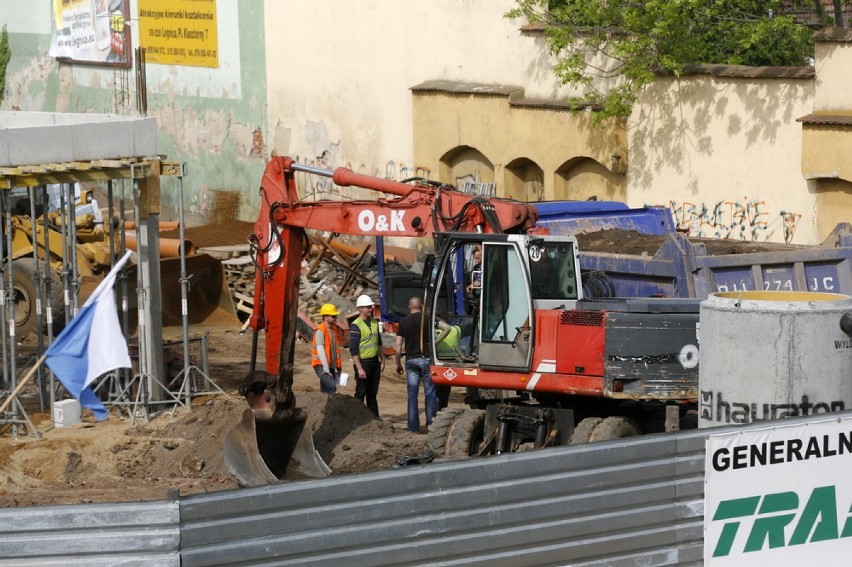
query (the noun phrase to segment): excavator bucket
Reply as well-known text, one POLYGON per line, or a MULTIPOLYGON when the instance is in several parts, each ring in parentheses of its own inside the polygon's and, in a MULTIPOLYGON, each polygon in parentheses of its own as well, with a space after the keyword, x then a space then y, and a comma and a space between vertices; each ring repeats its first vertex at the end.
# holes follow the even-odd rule
MULTIPOLYGON (((241 323, 237 317, 230 290, 224 272, 222 262, 206 254, 200 254, 185 257, 186 272, 189 279, 188 306, 189 324, 205 324, 240 327, 241 323)), ((163 314, 163 327, 181 326, 181 267, 179 258, 160 258, 160 272, 163 314)))
POLYGON ((229 471, 243 486, 261 486, 287 480, 293 480, 306 477, 319 478, 327 476, 332 472, 315 449, 312 432, 306 425, 307 415, 304 411, 291 418, 285 420, 271 419, 256 419, 254 411, 249 408, 244 411, 241 422, 230 430, 225 439, 223 449, 223 459, 229 471))
MULTIPOLYGON (((188 324, 193 325, 207 325, 239 328, 241 324, 237 316, 233 301, 221 261, 206 254, 186 256, 185 260, 186 272, 189 283, 187 298, 188 324)), ((180 329, 182 325, 182 308, 181 267, 179 258, 160 258, 160 272, 162 311, 162 324, 165 336, 169 329, 180 329)), ((130 308, 129 315, 131 329, 135 328, 137 323, 136 297, 135 293, 130 293, 128 299, 130 308)), ((131 286, 135 286, 137 265, 128 267, 128 280, 131 286)))

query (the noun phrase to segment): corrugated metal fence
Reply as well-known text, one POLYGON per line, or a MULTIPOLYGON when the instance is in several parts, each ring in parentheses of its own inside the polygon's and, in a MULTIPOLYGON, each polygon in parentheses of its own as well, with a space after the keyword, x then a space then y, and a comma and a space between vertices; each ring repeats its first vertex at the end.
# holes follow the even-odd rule
POLYGON ((0 567, 82 566, 94 565, 117 567, 145 566, 180 567, 180 522, 178 502, 157 502, 59 506, 45 506, 0 510, 0 567))
POLYGON ((437 464, 403 472, 393 471, 336 478, 321 482, 293 483, 271 489, 257 489, 187 498, 181 502, 183 566, 240 565, 285 565, 314 566, 340 564, 348 566, 473 565, 493 566, 582 565, 600 562, 609 565, 700 565, 702 560, 704 435, 694 432, 675 435, 650 436, 612 443, 514 454, 499 457, 437 464))
MULTIPOLYGON (((703 532, 704 448, 708 433, 727 433, 735 428, 719 428, 454 462, 438 463, 420 467, 192 496, 173 501, 0 509, 0 566, 88 565, 133 566, 315 566, 341 563, 346 566, 483 565, 493 566, 604 565, 611 567, 702 564, 703 532)), ((785 420, 785 425, 826 419, 822 416, 785 420)), ((736 428, 766 428, 766 422, 736 428)))
POLYGON ((698 565, 702 564, 704 432, 694 431, 589 445, 434 464, 426 466, 185 497, 173 502, 40 507, 0 510, 0 567, 44 565, 198 566, 319 565, 374 566, 451 565, 527 566, 542 565, 698 565))

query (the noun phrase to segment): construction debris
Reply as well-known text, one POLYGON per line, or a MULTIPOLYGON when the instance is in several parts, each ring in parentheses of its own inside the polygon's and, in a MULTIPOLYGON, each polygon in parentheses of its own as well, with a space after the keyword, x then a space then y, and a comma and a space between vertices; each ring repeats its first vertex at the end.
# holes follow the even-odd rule
MULTIPOLYGON (((375 256, 369 243, 359 248, 335 241, 333 236, 310 235, 311 248, 302 263, 303 271, 300 289, 300 306, 307 320, 317 321, 319 308, 324 303, 335 303, 344 315, 356 314, 353 299, 364 292, 377 297, 378 275, 375 256)), ((238 315, 245 323, 251 314, 255 295, 255 267, 248 244, 233 244, 222 246, 199 247, 198 252, 208 254, 221 261, 238 315)), ((195 239, 199 238, 199 229, 187 229, 195 239)), ((225 238, 220 226, 217 235, 220 239, 225 238)), ((311 329, 305 329, 305 333, 309 333, 311 329)))

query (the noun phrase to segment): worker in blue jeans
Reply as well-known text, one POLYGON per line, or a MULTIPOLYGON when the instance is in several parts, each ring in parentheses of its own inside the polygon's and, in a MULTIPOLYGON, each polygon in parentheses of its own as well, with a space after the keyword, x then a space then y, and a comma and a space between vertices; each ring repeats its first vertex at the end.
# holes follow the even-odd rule
POLYGON ((426 426, 430 426, 434 417, 438 411, 438 400, 435 385, 431 377, 430 360, 428 356, 428 347, 423 339, 422 328, 422 300, 418 297, 413 297, 408 301, 409 313, 400 321, 397 332, 396 345, 396 371, 401 376, 403 372, 401 357, 404 349, 405 355, 405 370, 407 385, 407 426, 409 431, 419 433, 420 427, 418 396, 420 385, 423 384, 426 426))

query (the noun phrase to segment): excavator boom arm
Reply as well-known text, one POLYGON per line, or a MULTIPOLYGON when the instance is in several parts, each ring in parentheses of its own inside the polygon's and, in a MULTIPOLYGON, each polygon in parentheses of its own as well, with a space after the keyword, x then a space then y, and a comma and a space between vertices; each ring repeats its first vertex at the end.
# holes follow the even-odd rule
POLYGON ((267 166, 261 184, 261 208, 250 239, 256 264, 255 298, 250 324, 255 333, 250 371, 240 388, 251 408, 240 425, 227 434, 225 455, 229 468, 245 484, 263 484, 276 477, 281 479, 290 462, 310 477, 329 474, 321 459, 316 456, 304 413, 297 408, 292 386, 299 286, 302 253, 307 243, 306 229, 353 235, 428 237, 447 232, 516 233, 535 231, 536 211, 530 205, 506 199, 485 198, 460 192, 450 186, 421 180, 413 184, 359 174, 343 167, 331 171, 298 164, 289 158, 274 156, 267 166), (327 177, 340 187, 356 187, 381 193, 374 199, 301 201, 296 184, 296 172, 327 177), (255 371, 257 337, 260 330, 265 330, 266 371, 255 371))
POLYGON ((262 205, 252 238, 257 254, 256 296, 251 324, 254 330, 266 330, 266 371, 291 383, 288 369, 292 369, 301 256, 305 241, 304 228, 353 235, 423 237, 449 231, 474 232, 532 232, 537 218, 534 207, 508 199, 485 198, 460 192, 451 187, 431 182, 414 185, 355 173, 345 167, 331 171, 298 164, 289 158, 275 156, 269 163, 264 174, 261 190, 262 205), (338 185, 362 188, 390 195, 372 200, 332 200, 304 201, 299 198, 296 182, 296 172, 329 177, 338 185))

